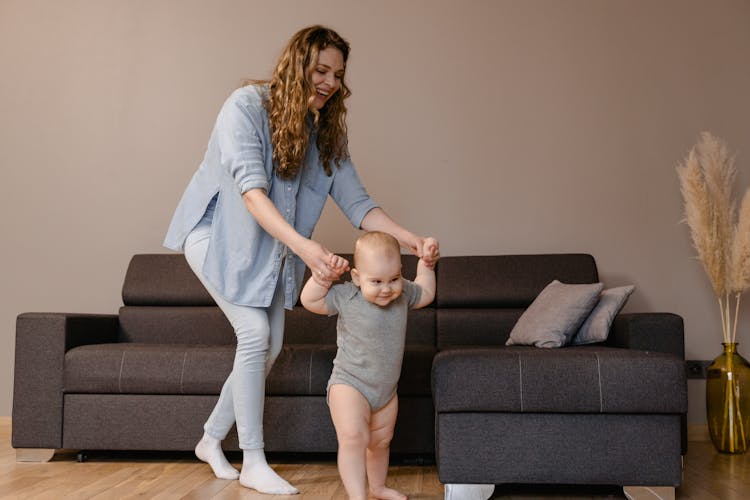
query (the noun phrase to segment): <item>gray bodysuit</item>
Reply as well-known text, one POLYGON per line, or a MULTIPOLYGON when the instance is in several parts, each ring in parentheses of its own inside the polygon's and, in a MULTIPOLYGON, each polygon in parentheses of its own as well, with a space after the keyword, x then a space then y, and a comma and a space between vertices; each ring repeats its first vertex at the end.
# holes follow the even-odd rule
POLYGON ((331 376, 328 383, 328 390, 332 384, 346 384, 358 390, 368 401, 373 411, 377 411, 390 401, 395 394, 400 374, 404 350, 408 309, 414 306, 421 298, 421 288, 413 282, 403 279, 403 293, 395 300, 383 308, 364 299, 358 287, 350 282, 333 286, 329 291, 325 299, 326 305, 331 315, 338 314, 337 327, 337 351, 331 376))

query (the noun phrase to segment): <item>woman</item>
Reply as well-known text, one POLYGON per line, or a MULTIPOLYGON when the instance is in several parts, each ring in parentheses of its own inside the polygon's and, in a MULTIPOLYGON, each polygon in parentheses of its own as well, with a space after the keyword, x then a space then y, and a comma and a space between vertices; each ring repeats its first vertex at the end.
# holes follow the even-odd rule
POLYGON ((360 181, 348 155, 344 101, 351 93, 343 80, 350 47, 335 31, 315 25, 295 34, 284 49, 270 82, 256 82, 235 91, 226 101, 219 114, 209 142, 205 158, 191 180, 175 212, 164 243, 170 249, 184 251, 188 263, 229 320, 238 339, 233 368, 224 385, 219 400, 204 427, 204 435, 196 447, 196 456, 209 463, 218 478, 239 479, 242 485, 268 494, 293 494, 299 491, 276 474, 265 461, 262 427, 265 379, 282 346, 285 308, 291 309, 298 299, 306 265, 316 281, 327 286, 348 268, 347 263, 310 237, 329 194, 356 228, 385 231, 396 237, 402 246, 430 262, 437 260, 437 250, 427 251, 425 240, 400 226, 371 200, 360 181), (221 443, 235 421, 243 456, 242 472, 238 473, 222 454, 221 443))

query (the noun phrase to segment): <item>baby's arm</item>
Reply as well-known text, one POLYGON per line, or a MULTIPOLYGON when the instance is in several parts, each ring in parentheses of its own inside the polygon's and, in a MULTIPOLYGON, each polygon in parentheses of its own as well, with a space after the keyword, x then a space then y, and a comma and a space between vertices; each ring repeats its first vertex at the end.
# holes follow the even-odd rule
POLYGON ((311 277, 305 285, 301 293, 300 298, 303 306, 311 312, 318 314, 326 315, 330 314, 325 301, 329 289, 330 288, 319 283, 313 278, 311 277))
MULTIPOLYGON (((323 277, 313 274, 304 287, 301 293, 300 299, 304 307, 308 310, 314 313, 326 315, 331 314, 326 305, 325 301, 327 294, 332 282, 327 280, 323 277)), ((349 269, 348 261, 334 254, 329 263, 329 267, 338 277, 349 269)))
POLYGON ((417 271, 417 275, 414 281, 421 289, 421 295, 419 301, 412 307, 415 309, 421 308, 427 306, 434 300, 436 285, 434 266, 429 268, 422 258, 418 262, 417 271))

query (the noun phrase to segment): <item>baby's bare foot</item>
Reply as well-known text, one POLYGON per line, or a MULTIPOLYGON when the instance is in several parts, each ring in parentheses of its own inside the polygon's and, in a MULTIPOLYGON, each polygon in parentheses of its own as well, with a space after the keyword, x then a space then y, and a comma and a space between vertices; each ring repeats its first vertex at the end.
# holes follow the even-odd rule
POLYGON ((388 488, 384 486, 379 488, 370 488, 370 492, 373 497, 377 499, 386 500, 407 500, 407 496, 393 489, 388 488))

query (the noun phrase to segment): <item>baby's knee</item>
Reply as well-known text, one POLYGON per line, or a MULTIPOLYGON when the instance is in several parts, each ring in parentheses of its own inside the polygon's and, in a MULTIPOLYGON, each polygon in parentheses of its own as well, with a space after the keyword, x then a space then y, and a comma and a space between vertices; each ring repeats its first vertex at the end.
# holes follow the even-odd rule
POLYGON ((337 437, 340 447, 357 448, 365 449, 370 441, 369 431, 365 428, 349 428, 347 429, 337 429, 337 437))
POLYGON ((370 437, 368 444, 368 449, 373 451, 385 449, 389 448, 393 437, 393 431, 389 432, 373 432, 370 437))

